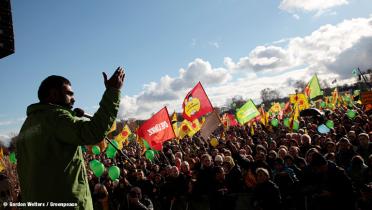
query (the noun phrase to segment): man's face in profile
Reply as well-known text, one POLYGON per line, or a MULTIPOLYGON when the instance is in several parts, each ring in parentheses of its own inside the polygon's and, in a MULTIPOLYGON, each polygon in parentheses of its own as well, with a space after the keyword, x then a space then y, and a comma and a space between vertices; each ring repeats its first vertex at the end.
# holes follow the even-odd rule
POLYGON ((64 84, 59 92, 58 92, 56 100, 56 104, 62 106, 66 108, 72 109, 74 102, 75 102, 74 97, 74 93, 71 87, 72 86, 68 84, 64 84))

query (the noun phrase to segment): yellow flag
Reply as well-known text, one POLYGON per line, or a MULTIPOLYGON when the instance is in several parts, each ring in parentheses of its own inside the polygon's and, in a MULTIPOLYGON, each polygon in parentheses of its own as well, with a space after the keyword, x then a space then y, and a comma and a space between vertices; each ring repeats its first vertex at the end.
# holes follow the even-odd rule
POLYGON ((172 115, 172 119, 171 124, 172 122, 172 127, 176 137, 178 138, 179 136, 179 129, 177 124, 177 120, 178 121, 176 112, 175 111, 172 115))
POLYGON ((116 119, 110 129, 109 133, 114 132, 112 131, 116 131, 117 127, 116 126, 116 119))
POLYGON ((275 113, 279 113, 281 110, 281 108, 280 103, 276 102, 277 103, 273 103, 273 104, 269 110, 269 112, 275 113))
POLYGON ((4 148, 0 147, 0 171, 1 173, 4 169, 5 171, 5 167, 3 163, 3 149, 4 148))
POLYGON ((132 133, 127 124, 126 124, 123 129, 122 132, 121 132, 114 138, 118 144, 119 149, 122 149, 123 147, 123 143, 128 142, 127 140, 130 134, 132 133))
POLYGON ((291 94, 289 95, 290 99, 290 103, 295 104, 297 104, 299 111, 306 109, 308 109, 310 106, 308 102, 308 100, 305 94, 301 93, 297 93, 299 94, 291 94))
POLYGON ((180 138, 184 138, 187 134, 190 137, 192 137, 196 132, 200 130, 201 126, 199 121, 200 120, 196 119, 192 122, 188 121, 189 120, 184 120, 179 128, 179 136, 180 138))

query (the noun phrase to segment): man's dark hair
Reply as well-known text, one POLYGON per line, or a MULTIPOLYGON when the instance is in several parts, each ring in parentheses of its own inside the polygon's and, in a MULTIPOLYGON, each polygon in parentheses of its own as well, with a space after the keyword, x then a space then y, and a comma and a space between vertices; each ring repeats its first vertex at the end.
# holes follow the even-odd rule
POLYGON ((45 100, 49 95, 49 91, 52 89, 61 89, 63 85, 68 84, 66 85, 71 85, 70 81, 62 76, 52 75, 42 81, 39 87, 38 92, 38 97, 40 101, 40 102, 44 102, 45 100))

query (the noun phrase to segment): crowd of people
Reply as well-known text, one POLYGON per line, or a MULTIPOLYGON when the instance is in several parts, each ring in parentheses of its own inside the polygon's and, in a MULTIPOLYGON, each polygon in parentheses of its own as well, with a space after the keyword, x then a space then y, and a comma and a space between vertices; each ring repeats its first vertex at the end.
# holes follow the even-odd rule
POLYGON ((354 210, 372 209, 372 115, 368 115, 361 106, 354 106, 357 116, 351 120, 347 115, 345 106, 326 112, 325 119, 334 121, 334 127, 327 133, 318 133, 319 120, 313 117, 299 117, 299 130, 290 129, 281 122, 275 127, 258 124, 253 127, 247 126, 221 127, 214 132, 212 137, 218 139, 218 146, 200 137, 198 133, 191 137, 164 142, 162 151, 155 152, 155 158, 151 160, 145 157, 143 147, 135 140, 130 141, 121 149, 130 159, 130 161, 117 154, 114 158, 109 158, 103 153, 96 155, 90 152, 85 152, 86 168, 89 168, 89 160, 100 160, 107 168, 116 164, 120 169, 120 177, 112 181, 107 172, 98 178, 88 169, 88 178, 95 209, 169 209, 173 210, 184 209, 260 209, 264 210, 271 209, 325 210, 337 209, 354 210))

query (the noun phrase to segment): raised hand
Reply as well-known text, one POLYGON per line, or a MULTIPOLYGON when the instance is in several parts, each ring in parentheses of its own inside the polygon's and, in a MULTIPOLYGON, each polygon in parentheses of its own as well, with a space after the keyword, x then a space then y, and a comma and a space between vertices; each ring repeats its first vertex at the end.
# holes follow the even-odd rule
POLYGON ((125 73, 123 68, 119 66, 109 80, 108 78, 107 80, 107 76, 105 72, 102 72, 104 79, 104 83, 106 87, 107 88, 111 87, 109 88, 121 89, 122 86, 124 82, 125 74, 125 73))

